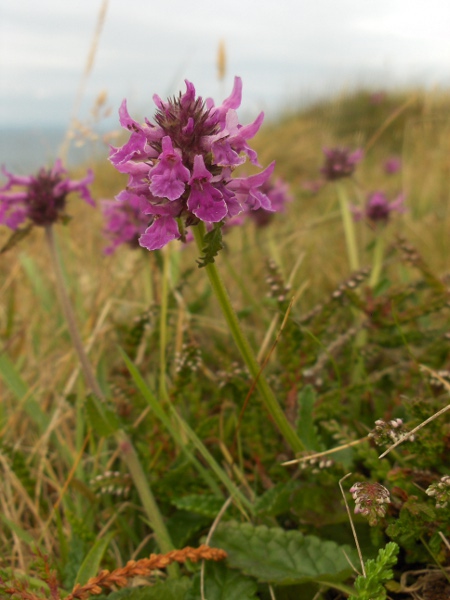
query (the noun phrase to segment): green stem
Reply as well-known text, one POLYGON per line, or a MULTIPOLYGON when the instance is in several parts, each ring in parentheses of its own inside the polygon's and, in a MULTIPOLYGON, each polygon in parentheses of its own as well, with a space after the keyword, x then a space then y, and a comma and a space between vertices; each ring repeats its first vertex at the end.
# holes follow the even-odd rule
POLYGON ((375 242, 373 257, 373 262, 372 269, 369 281, 369 284, 372 289, 377 285, 382 269, 385 244, 383 233, 379 231, 375 242))
MULTIPOLYGON (((209 263, 205 268, 212 288, 217 298, 233 338, 251 375, 257 382, 257 387, 262 397, 263 403, 286 441, 295 453, 305 450, 303 444, 288 421, 266 379, 242 330, 223 282, 220 276, 215 263, 209 263)), ((201 222, 192 229, 199 250, 203 253, 205 228, 204 224, 201 222)))
MULTIPOLYGON (((122 454, 140 497, 143 506, 155 534, 156 541, 163 552, 168 552, 174 548, 151 490, 139 459, 130 439, 123 431, 118 431, 115 435, 118 443, 122 450, 122 454)), ((93 393, 101 400, 106 399, 97 381, 81 340, 72 306, 66 289, 61 262, 56 245, 52 225, 46 227, 45 231, 56 279, 56 283, 61 305, 68 327, 72 342, 78 356, 86 382, 93 393)), ((172 577, 178 576, 179 569, 177 564, 169 566, 168 570, 172 577)))
POLYGON ((354 223, 349 206, 346 192, 342 184, 336 182, 336 187, 339 200, 341 214, 344 230, 348 257, 351 270, 355 271, 359 270, 359 260, 354 223))
POLYGON ((166 382, 166 361, 167 339, 167 324, 168 302, 168 284, 170 269, 170 246, 165 248, 162 250, 163 258, 163 269, 161 286, 160 311, 160 334, 159 338, 160 356, 159 397, 166 402, 168 399, 168 394, 166 382))
POLYGON ((103 398, 104 396, 95 376, 89 360, 85 351, 78 329, 70 300, 66 289, 61 262, 56 245, 52 226, 49 225, 45 227, 46 238, 48 243, 52 265, 55 273, 57 290, 61 305, 67 324, 72 343, 78 356, 85 379, 92 392, 99 398, 103 398))

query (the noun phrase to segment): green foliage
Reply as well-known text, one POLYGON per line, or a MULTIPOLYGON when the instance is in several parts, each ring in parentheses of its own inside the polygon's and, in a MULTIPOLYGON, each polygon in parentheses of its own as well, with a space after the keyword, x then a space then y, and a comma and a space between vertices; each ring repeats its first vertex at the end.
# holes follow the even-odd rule
MULTIPOLYGON (((191 244, 170 247, 169 281, 164 282, 164 252, 147 253, 124 248, 108 259, 101 252, 98 215, 86 217, 81 209, 59 240, 61 256, 66 256, 77 320, 103 390, 110 390, 107 403, 86 394, 86 383, 77 376, 73 350, 57 306, 41 230, 1 240, 10 250, 0 265, 5 309, 0 312, 0 397, 2 505, 0 549, 5 565, 23 565, 31 582, 36 571, 32 556, 37 546, 52 548, 64 591, 70 591, 77 578, 84 580, 105 564, 109 570, 155 551, 155 539, 114 434, 123 427, 134 445, 175 547, 200 545, 227 498, 232 498, 212 541, 229 552, 228 562, 205 565, 205 588, 207 600, 269 598, 268 581, 280 600, 331 596, 329 585, 351 594, 343 579, 352 576, 342 550, 357 564, 355 553, 344 545, 352 538, 337 481, 350 470, 354 481, 377 481, 388 489, 392 498, 385 517, 372 529, 356 514, 355 522, 364 555, 373 557, 389 536, 402 551, 396 579, 408 568, 426 569, 431 557, 444 565, 447 550, 439 533, 450 529, 450 513, 424 492, 450 470, 450 425, 444 416, 428 422, 411 442, 404 442, 381 461, 373 437, 366 439, 376 420, 402 419, 408 431, 448 405, 448 387, 420 367, 425 364, 449 382, 448 207, 448 100, 389 94, 373 105, 370 92, 359 92, 283 118, 262 128, 257 136, 261 165, 277 160, 277 174, 288 179, 297 198, 263 230, 251 224, 225 230, 219 222, 205 237, 198 267, 211 265, 227 240, 221 275, 253 349, 270 358, 263 370, 281 406, 307 452, 325 451, 350 442, 351 446, 320 459, 286 467, 281 464, 295 457, 261 405, 257 389, 249 394, 253 381, 237 354, 202 271, 194 267, 198 250, 191 244), (369 192, 378 188, 394 198, 408 179, 407 212, 380 226, 356 223, 361 270, 350 274, 333 184, 324 186, 314 197, 301 186, 319 176, 323 145, 365 146, 376 135, 353 179, 343 182, 351 204, 361 204, 369 192), (378 285, 370 287, 372 255, 381 236, 386 251, 378 285), (402 152, 406 173, 384 176, 382 163, 393 152, 402 152), (164 330, 166 395, 157 396, 161 373, 159 338, 164 330), (162 323, 162 289, 167 287, 167 323, 162 323), (108 553, 105 530, 116 532, 108 553), (13 242, 20 241, 27 253, 18 254, 13 242), (396 235, 397 230, 408 231, 409 241, 396 235), (229 520, 241 518, 253 524, 239 525, 229 520)), ((178 581, 155 573, 147 585, 109 593, 108 600, 197 600, 200 596, 199 564, 182 565, 178 581)), ((391 543, 367 564, 367 578, 356 578, 353 599, 383 598, 396 552, 391 543)), ((117 193, 103 165, 94 165, 99 196, 111 197, 117 193)), ((2 577, 11 579, 12 570, 2 566, 2 577)))
POLYGON ((202 268, 210 264, 215 262, 215 258, 223 248, 222 233, 223 221, 218 223, 214 223, 213 229, 205 234, 204 239, 204 246, 202 249, 203 255, 197 261, 198 267, 202 268))
POLYGON ((152 585, 127 588, 112 593, 107 596, 97 596, 98 600, 184 600, 188 600, 186 595, 191 585, 191 580, 185 576, 177 580, 169 580, 162 582, 158 582, 152 585))
POLYGON ((311 385, 307 385, 298 393, 298 409, 297 432, 300 439, 307 450, 320 450, 322 446, 318 437, 318 431, 313 419, 313 413, 314 407, 317 397, 315 390, 311 385))
POLYGON ((293 585, 310 581, 331 583, 345 580, 351 572, 346 556, 355 561, 355 553, 349 546, 341 546, 331 541, 324 541, 315 536, 306 536, 298 531, 286 531, 280 528, 271 528, 264 526, 255 526, 245 523, 228 522, 221 525, 214 534, 213 543, 227 552, 230 566, 240 569, 243 573, 255 577, 258 581, 283 585, 293 585))
POLYGON ((379 550, 377 558, 368 560, 365 565, 366 573, 366 577, 358 576, 354 584, 357 594, 350 596, 349 600, 386 600, 387 594, 384 584, 393 578, 393 574, 392 567, 396 564, 399 548, 397 544, 390 542, 385 547, 379 550))
POLYGON ((293 491, 299 488, 299 483, 295 481, 290 481, 278 484, 268 490, 255 501, 255 513, 261 516, 277 516, 287 512, 290 510, 292 503, 292 499, 291 499, 293 491))
POLYGON ((178 498, 174 498, 172 502, 177 508, 200 515, 206 516, 211 518, 215 518, 224 504, 224 500, 215 496, 207 495, 191 495, 178 498))
POLYGON ((120 422, 115 412, 104 404, 103 404, 93 395, 89 395, 86 400, 86 411, 87 421, 91 428, 104 438, 112 435, 120 429, 120 422))
MULTIPOLYGON (((205 567, 204 589, 205 597, 209 600, 255 600, 258 598, 257 593, 257 586, 254 580, 228 568, 222 563, 207 563, 205 567)), ((197 600, 201 597, 200 592, 200 573, 197 573, 193 580, 192 588, 188 592, 183 600, 197 600)))
POLYGON ((111 532, 103 538, 98 539, 90 549, 83 561, 79 569, 75 579, 76 582, 84 586, 90 578, 95 576, 99 570, 100 564, 112 538, 114 537, 114 532, 111 532))

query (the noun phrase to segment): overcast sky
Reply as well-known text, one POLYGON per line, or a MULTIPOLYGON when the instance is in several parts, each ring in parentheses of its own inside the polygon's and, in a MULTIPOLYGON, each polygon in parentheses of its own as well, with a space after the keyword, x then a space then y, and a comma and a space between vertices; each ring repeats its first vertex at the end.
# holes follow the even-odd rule
MULTIPOLYGON (((82 117, 103 89, 115 114, 122 99, 128 97, 130 113, 136 116, 153 114, 152 94, 156 93, 164 97, 184 88, 183 79, 187 78, 194 83, 199 94, 221 100, 228 95, 235 73, 243 78, 243 110, 252 113, 264 109, 270 113, 299 101, 363 84, 377 89, 398 85, 417 84, 450 87, 450 2, 446 0, 232 0, 218 3, 212 0, 109 0, 106 18, 83 102, 82 117), (222 84, 217 81, 216 57, 220 39, 225 41, 227 53, 227 75, 222 84)), ((102 0, 0 0, 0 126, 22 123, 43 127, 50 124, 67 125, 94 33, 102 0)))

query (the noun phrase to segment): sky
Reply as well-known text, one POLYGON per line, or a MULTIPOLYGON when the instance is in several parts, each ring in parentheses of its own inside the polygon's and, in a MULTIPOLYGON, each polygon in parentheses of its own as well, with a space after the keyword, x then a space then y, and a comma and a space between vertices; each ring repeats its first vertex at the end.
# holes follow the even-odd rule
MULTIPOLYGON (((135 117, 152 116, 154 109, 152 98, 154 92, 164 98, 184 89, 183 79, 190 79, 202 97, 212 96, 218 104, 231 90, 235 74, 243 78, 242 112, 252 117, 261 110, 273 115, 283 109, 306 103, 316 98, 363 86, 376 90, 417 85, 450 87, 450 2, 446 0, 230 0, 220 3, 208 0, 109 0, 93 66, 83 92, 79 118, 86 119, 99 94, 106 90, 112 113, 111 122, 117 123, 117 110, 123 98, 127 97, 129 112, 135 117), (222 39, 226 49, 227 67, 224 81, 218 81, 216 61, 218 46, 222 39)), ((75 101, 104 0, 0 0, 0 127, 21 125, 38 128, 67 125, 74 112, 75 101)))

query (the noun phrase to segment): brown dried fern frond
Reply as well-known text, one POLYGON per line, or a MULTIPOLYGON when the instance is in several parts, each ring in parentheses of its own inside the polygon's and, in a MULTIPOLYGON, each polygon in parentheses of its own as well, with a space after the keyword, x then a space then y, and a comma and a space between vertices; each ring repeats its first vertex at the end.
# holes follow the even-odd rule
MULTIPOLYGON (((97 575, 91 578, 83 585, 77 583, 70 594, 65 596, 64 600, 85 600, 91 596, 100 595, 103 591, 125 587, 130 580, 136 577, 148 577, 152 571, 163 569, 175 562, 183 563, 189 560, 193 562, 204 560, 219 561, 225 559, 227 555, 223 549, 212 548, 207 545, 202 545, 197 548, 187 547, 180 550, 174 550, 164 554, 151 554, 149 558, 141 559, 137 561, 131 560, 123 567, 111 571, 103 570, 97 575)), ((0 578, 0 592, 13 599, 28 600, 45 600, 44 596, 31 592, 26 582, 18 579, 11 582, 9 586, 0 578)), ((61 600, 55 580, 51 577, 47 577, 51 600, 61 600)))
POLYGON ((174 562, 183 563, 188 560, 195 562, 202 560, 211 560, 218 561, 226 558, 226 552, 220 549, 212 548, 206 545, 202 545, 198 548, 186 547, 180 550, 174 550, 164 554, 153 554, 148 558, 143 559, 136 561, 130 561, 122 568, 117 569, 113 571, 103 570, 97 576, 90 578, 85 585, 76 584, 73 590, 64 600, 84 600, 90 596, 100 594, 104 589, 119 588, 124 587, 130 579, 138 576, 145 577, 149 575, 152 571, 165 568, 174 562))

